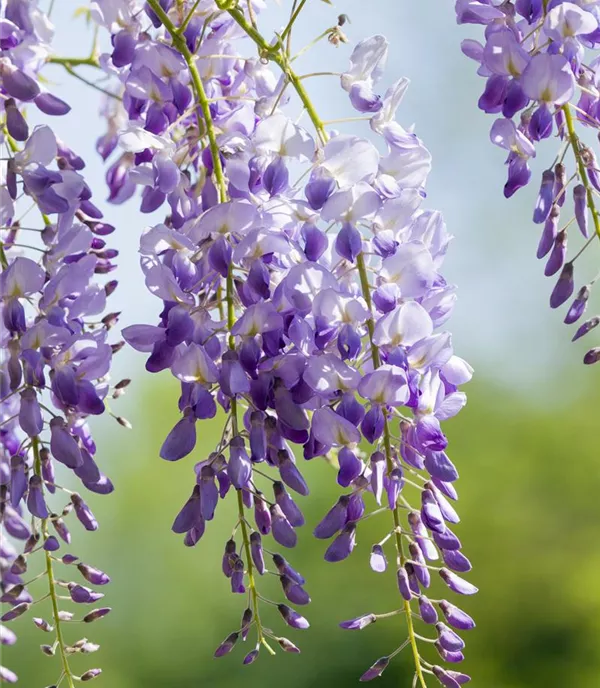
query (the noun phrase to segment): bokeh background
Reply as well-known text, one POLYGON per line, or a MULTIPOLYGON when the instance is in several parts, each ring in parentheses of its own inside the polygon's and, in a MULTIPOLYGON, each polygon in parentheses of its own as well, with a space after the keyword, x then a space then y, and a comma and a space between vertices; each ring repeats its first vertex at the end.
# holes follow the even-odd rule
MULTIPOLYGON (((473 32, 455 25, 453 3, 436 0, 340 0, 333 6, 310 0, 294 35, 298 48, 336 21, 338 12, 350 15, 347 33, 352 43, 374 33, 385 33, 391 42, 386 84, 403 74, 414 82, 398 113, 405 127, 412 123, 435 156, 428 189, 428 205, 442 210, 455 239, 446 264, 447 277, 459 285, 460 297, 452 323, 456 351, 476 366, 467 408, 448 425, 451 455, 461 471, 459 534, 475 567, 471 578, 482 592, 464 604, 479 624, 468 636, 466 669, 481 688, 597 688, 600 684, 600 505, 599 443, 600 370, 584 370, 580 362, 586 345, 573 345, 559 314, 548 311, 549 285, 534 257, 539 233, 530 221, 536 183, 507 202, 501 197, 505 174, 503 152, 488 143, 490 119, 475 108, 483 84, 471 63, 460 54, 460 40, 473 32)), ((401 618, 383 621, 357 634, 340 630, 336 623, 367 611, 384 612, 396 606, 397 594, 392 575, 376 576, 368 567, 368 550, 388 527, 376 517, 361 527, 358 547, 350 560, 333 566, 322 561, 324 545, 311 537, 311 530, 339 494, 332 468, 316 460, 305 466, 312 493, 298 547, 291 557, 306 576, 313 602, 307 610, 312 629, 284 633, 302 647, 302 655, 262 656, 254 666, 241 668, 242 649, 219 661, 211 658, 216 645, 237 626, 245 601, 229 593, 229 583, 220 572, 221 551, 236 518, 230 504, 222 508, 198 547, 187 551, 170 531, 171 520, 191 491, 193 463, 209 453, 220 433, 220 419, 204 425, 194 456, 175 465, 160 461, 158 448, 177 418, 175 381, 166 374, 148 378, 142 356, 126 350, 117 356, 115 378, 132 377, 135 383, 116 409, 134 424, 129 433, 107 418, 94 424, 102 462, 118 487, 112 496, 90 500, 102 526, 96 534, 75 533, 74 552, 111 574, 114 582, 106 592, 114 614, 84 631, 103 646, 98 655, 73 661, 79 671, 99 664, 106 671, 101 684, 110 688, 179 688, 282 685, 291 688, 352 686, 374 659, 393 650, 405 637, 401 618)), ((157 304, 144 290, 136 252, 140 232, 153 218, 141 217, 132 203, 119 207, 99 203, 118 230, 110 239, 121 252, 118 301, 123 325, 156 320, 157 304)), ((47 69, 54 91, 74 105, 70 116, 55 121, 58 134, 88 161, 88 180, 99 202, 103 192, 103 167, 93 148, 101 127, 98 95, 56 68, 47 69)), ((23 687, 42 688, 58 670, 58 661, 31 652, 44 639, 27 619, 15 623, 20 643, 6 651, 5 662, 19 672, 23 687)), ((87 54, 92 38, 82 19, 72 19, 79 2, 55 0, 58 54, 78 56, 87 54)), ((324 119, 348 115, 347 97, 332 80, 313 80, 309 84, 324 119)), ((302 60, 302 71, 344 70, 352 46, 331 47, 324 43, 302 60)), ((411 685, 410 655, 402 653, 387 670, 377 685, 407 688, 411 685)), ((265 31, 282 25, 292 2, 281 0, 260 17, 265 31)), ((537 160, 538 171, 555 156, 551 142, 537 160)), ((267 623, 282 628, 276 612, 267 611, 267 623)), ((264 580, 260 586, 275 593, 277 581, 264 580)), ((597 249, 588 267, 598 263, 597 249)))

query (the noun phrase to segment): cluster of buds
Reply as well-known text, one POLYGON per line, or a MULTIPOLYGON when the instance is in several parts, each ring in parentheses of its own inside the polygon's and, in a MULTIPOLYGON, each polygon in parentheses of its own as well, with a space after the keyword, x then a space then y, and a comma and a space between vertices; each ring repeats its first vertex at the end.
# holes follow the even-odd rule
MULTIPOLYGON (((579 324, 572 338, 577 341, 600 324, 600 317, 596 316, 581 322, 599 274, 583 281, 576 290, 575 264, 586 251, 600 241, 600 212, 598 208, 600 189, 600 171, 595 153, 579 136, 588 136, 586 130, 600 133, 600 91, 597 86, 600 66, 597 52, 600 47, 600 4, 594 0, 576 3, 563 0, 521 0, 503 2, 456 0, 456 10, 458 23, 485 26, 485 43, 470 38, 462 42, 462 52, 478 64, 478 74, 486 78, 486 85, 478 105, 484 112, 498 115, 491 128, 490 137, 494 144, 508 151, 508 179, 503 192, 508 198, 531 180, 529 160, 536 156, 538 144, 554 135, 558 137, 560 148, 552 165, 543 172, 540 189, 533 215, 533 222, 543 226, 537 253, 537 259, 546 259, 544 274, 549 277, 559 275, 550 296, 550 307, 557 308, 569 304, 564 320, 567 325, 579 324), (569 237, 583 243, 567 261, 569 237), (569 150, 573 158, 571 166, 565 161, 569 150), (570 197, 573 203, 569 212, 566 203, 570 197)), ((589 365, 600 361, 600 347, 593 347, 584 354, 584 363, 589 365)))

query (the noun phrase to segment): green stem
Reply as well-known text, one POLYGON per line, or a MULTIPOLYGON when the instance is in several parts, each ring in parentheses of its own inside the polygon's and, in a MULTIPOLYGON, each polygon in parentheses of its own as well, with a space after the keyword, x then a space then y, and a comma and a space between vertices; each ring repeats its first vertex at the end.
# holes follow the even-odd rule
MULTIPOLYGON (((247 567, 248 585, 250 592, 252 610, 257 630, 258 640, 271 654, 275 654, 266 640, 263 627, 260 619, 259 606, 259 597, 256 582, 249 535, 245 515, 242 490, 237 490, 238 516, 241 529, 247 567)), ((227 314, 228 328, 230 333, 235 321, 235 311, 233 297, 234 288, 232 266, 230 266, 227 278, 227 314)), ((238 434, 237 400, 234 396, 231 401, 232 432, 234 436, 238 434)), ((234 337, 230 334, 228 343, 231 350, 235 349, 234 337)))
MULTIPOLYGON (((414 661, 416 674, 421 684, 422 688, 426 688, 426 684, 421 664, 421 660, 414 628, 411 605, 409 601, 404 600, 403 605, 406 619, 408 635, 414 661)), ((405 562, 405 558, 402 545, 402 530, 400 520, 399 510, 396 506, 393 511, 394 531, 396 548, 400 559, 400 565, 404 566, 405 562)), ((386 458, 386 464, 388 475, 393 469, 393 464, 391 456, 391 444, 389 426, 387 412, 384 410, 384 443, 386 458)))
POLYGON ((586 191, 587 204, 592 216, 595 232, 600 240, 600 217, 594 201, 594 196, 587 172, 585 163, 582 156, 579 138, 575 130, 574 122, 570 106, 567 102, 562 108, 564 114, 566 126, 570 143, 577 164, 580 180, 586 191))
POLYGON ((301 49, 293 56, 291 57, 290 62, 293 62, 324 38, 330 35, 332 29, 327 29, 306 45, 301 49))
MULTIPOLYGON (((374 369, 381 365, 381 358, 379 350, 373 339, 374 331, 374 324, 372 314, 372 302, 369 282, 363 253, 357 257, 357 267, 359 274, 362 292, 370 314, 367 325, 374 369)), ((412 651, 416 674, 422 688, 427 688, 424 676, 413 623, 410 601, 404 600, 403 606, 406 619, 408 636, 412 651)), ((395 544, 401 566, 404 566, 406 560, 402 545, 402 531, 399 511, 397 507, 392 510, 394 525, 395 544)), ((387 410, 384 409, 384 443, 387 473, 390 475, 394 467, 392 455, 391 436, 389 425, 387 410)))
MULTIPOLYGON (((157 0, 148 0, 148 3, 171 37, 173 45, 180 53, 184 59, 189 70, 195 95, 203 115, 206 131, 213 160, 213 167, 218 189, 220 202, 225 202, 227 198, 227 191, 223 169, 221 164, 219 148, 216 138, 216 133, 210 110, 210 105, 199 73, 195 63, 195 57, 189 49, 185 40, 179 33, 178 29, 165 12, 157 0)), ((200 118, 198 113, 199 126, 202 128, 200 118)))
POLYGON ((259 643, 265 646, 265 647, 273 656, 275 653, 267 642, 265 636, 264 631, 259 614, 259 596, 257 588, 252 560, 250 542, 247 525, 244 514, 244 507, 242 491, 237 490, 238 509, 247 566, 248 583, 251 599, 251 606, 256 625, 259 643))
POLYGON ((78 73, 68 64, 63 64, 65 70, 72 76, 88 86, 102 93, 107 96, 120 101, 123 99, 120 96, 108 90, 103 88, 97 84, 87 79, 78 73))
POLYGON ((185 18, 177 30, 180 35, 183 35, 197 8, 201 0, 196 0, 196 1, 185 18))
POLYGON ((5 270, 8 266, 8 262, 6 254, 4 249, 4 245, 3 242, 0 242, 0 266, 5 270))
MULTIPOLYGON (((297 93, 313 124, 322 143, 326 142, 328 137, 323 123, 315 109, 299 77, 291 66, 289 58, 281 49, 280 44, 274 46, 269 44, 266 40, 246 19, 243 13, 237 8, 226 10, 236 22, 255 43, 261 52, 262 56, 275 62, 280 68, 297 93)), ((218 6, 223 5, 217 1, 218 6)))
MULTIPOLYGON (((173 23, 156 0, 148 0, 148 3, 156 14, 172 38, 173 46, 181 53, 189 70, 196 98, 202 112, 205 127, 213 160, 213 167, 219 195, 219 200, 222 204, 228 200, 227 190, 215 129, 210 110, 209 103, 201 78, 196 66, 194 56, 189 49, 185 40, 180 34, 178 29, 173 23)), ((250 539, 246 522, 242 491, 238 489, 238 516, 241 528, 247 566, 248 583, 250 592, 252 608, 257 630, 259 642, 265 646, 270 653, 275 654, 266 641, 262 624, 260 619, 258 594, 254 569, 251 553, 250 539)), ((235 320, 235 308, 234 304, 235 292, 232 270, 231 266, 226 281, 226 295, 228 328, 231 332, 235 320)), ((238 433, 237 401, 234 397, 231 402, 232 430, 234 435, 238 433)), ((235 349, 234 337, 229 335, 229 349, 235 349)))
MULTIPOLYGON (((226 284, 226 292, 227 314, 228 328, 230 332, 235 322, 234 293, 235 289, 233 275, 232 265, 230 265, 228 272, 226 284)), ((235 341, 233 335, 230 333, 228 342, 229 348, 233 350, 235 347, 235 341)))
MULTIPOLYGON (((61 623, 56 585, 56 580, 54 574, 52 558, 50 552, 45 551, 45 555, 46 575, 48 579, 49 595, 51 600, 53 617, 56 632, 56 636, 63 669, 63 674, 66 679, 68 684, 68 688, 74 688, 74 681, 73 674, 70 668, 61 623)), ((42 477, 39 447, 39 439, 37 436, 32 438, 32 445, 34 457, 34 473, 40 477, 42 477)), ((42 535, 45 542, 49 536, 48 523, 48 519, 42 519, 41 524, 42 535)))
POLYGON ((47 59, 47 63, 73 67, 84 65, 99 68, 100 66, 98 59, 93 55, 84 58, 70 57, 62 57, 52 56, 47 59))
POLYGON ((291 31, 295 22, 307 1, 308 0, 301 0, 295 10, 292 14, 288 23, 281 35, 281 40, 284 41, 286 37, 291 31))
POLYGON ((18 153, 19 149, 17 143, 13 137, 9 133, 5 124, 2 128, 7 142, 11 152, 14 153, 18 153))
MULTIPOLYGON (((370 314, 372 314, 372 303, 370 288, 364 257, 362 251, 357 257, 357 269, 358 269, 362 293, 368 308, 370 314)), ((367 321, 367 326, 372 354, 374 368, 378 368, 381 364, 380 356, 378 347, 373 343, 374 329, 374 324, 372 316, 367 321)))

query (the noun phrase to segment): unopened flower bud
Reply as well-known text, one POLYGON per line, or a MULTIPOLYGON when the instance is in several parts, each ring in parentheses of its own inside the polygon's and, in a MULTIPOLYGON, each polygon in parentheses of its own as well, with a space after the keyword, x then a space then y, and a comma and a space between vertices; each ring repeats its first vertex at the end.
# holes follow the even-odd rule
POLYGON ((8 622, 13 620, 19 617, 25 613, 29 610, 31 605, 28 603, 21 603, 8 610, 0 619, 1 622, 8 622))
POLYGON ((221 657, 227 654, 232 650, 236 643, 239 637, 239 633, 235 632, 232 633, 219 645, 214 654, 214 657, 217 658, 221 657))
POLYGON ((90 623, 102 618, 107 615, 111 612, 111 608, 99 608, 94 610, 83 617, 82 621, 85 623, 90 623))
POLYGON ((280 637, 276 639, 281 648, 286 652, 295 653, 300 653, 300 649, 289 640, 283 637, 280 637))
POLYGON ((33 621, 37 628, 43 631, 48 633, 53 632, 54 628, 48 622, 41 618, 35 617, 33 621))
POLYGON ((390 659, 389 657, 382 657, 375 662, 359 679, 361 682, 365 682, 370 681, 380 676, 387 667, 389 665, 390 659))
POLYGON ((88 671, 84 673, 81 677, 81 681, 84 682, 92 680, 98 677, 102 672, 102 670, 98 668, 96 668, 88 671))

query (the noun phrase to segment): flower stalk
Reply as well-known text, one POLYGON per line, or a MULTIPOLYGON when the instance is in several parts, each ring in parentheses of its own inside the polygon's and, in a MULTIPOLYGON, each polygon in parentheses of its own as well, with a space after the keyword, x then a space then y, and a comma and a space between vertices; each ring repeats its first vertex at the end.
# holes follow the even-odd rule
MULTIPOLYGON (((415 673, 422 688, 427 688, 421 664, 421 660, 414 628, 411 603, 404 599, 403 608, 407 626, 408 638, 412 651, 415 669, 415 673)), ((361 286, 361 290, 369 311, 372 315, 372 307, 371 290, 363 253, 361 252, 357 258, 357 267, 359 274, 361 286)), ((405 566, 406 560, 404 553, 402 541, 402 528, 398 506, 392 509, 395 545, 400 568, 405 566)), ((385 452, 386 467, 388 478, 392 472, 394 467, 392 457, 391 436, 389 426, 388 411, 384 410, 384 422, 383 437, 385 452)), ((374 330, 374 322, 371 314, 367 321, 367 325, 373 365, 376 370, 381 364, 381 359, 379 349, 373 340, 374 330)))
MULTIPOLYGON (((51 552, 45 550, 45 572, 48 582, 49 597, 51 601, 52 611, 57 643, 61 660, 63 673, 63 678, 66 679, 68 688, 74 688, 74 678, 69 663, 64 637, 59 609, 59 598, 56 583, 51 552)), ((34 436, 31 441, 34 460, 34 472, 41 480, 43 479, 41 466, 40 449, 40 440, 38 436, 34 436)), ((49 519, 41 519, 41 530, 43 541, 46 542, 50 536, 49 529, 49 519)))
MULTIPOLYGON (((289 82, 297 93, 323 144, 327 142, 327 134, 324 126, 310 98, 299 77, 292 67, 289 59, 283 48, 281 40, 274 45, 269 44, 259 31, 248 22, 243 13, 238 7, 227 8, 227 3, 217 1, 217 6, 227 11, 236 22, 253 41, 257 46, 262 57, 274 61, 286 76, 289 82)), ((304 3, 301 3, 294 14, 293 21, 297 19, 304 3)), ((291 30, 293 22, 289 23, 287 33, 291 30)))
MULTIPOLYGON (((200 107, 212 157, 214 173, 216 180, 220 204, 228 201, 227 188, 214 124, 210 110, 210 105, 193 55, 182 36, 185 26, 177 28, 163 9, 157 0, 148 0, 148 3, 159 18, 171 37, 174 46, 181 54, 185 61, 192 80, 194 93, 197 103, 200 107)), ((259 607, 259 599, 253 565, 250 540, 246 520, 242 492, 241 488, 237 492, 238 516, 245 552, 249 588, 253 614, 253 621, 256 626, 259 642, 272 654, 276 654, 266 641, 260 618, 259 607)), ((225 298, 229 333, 228 342, 230 350, 235 350, 235 342, 231 330, 236 320, 235 305, 235 290, 233 276, 233 263, 231 263, 227 274, 225 298)), ((235 396, 231 399, 232 432, 234 436, 238 436, 238 417, 237 400, 235 396)))
POLYGON ((582 153, 580 140, 576 132, 574 124, 574 120, 571 109, 571 105, 568 103, 561 107, 564 116, 569 142, 575 158, 581 182, 585 189, 586 202, 591 214, 593 222, 595 234, 600 240, 600 215, 596 206, 594 198, 594 191, 589 180, 585 163, 582 153))

